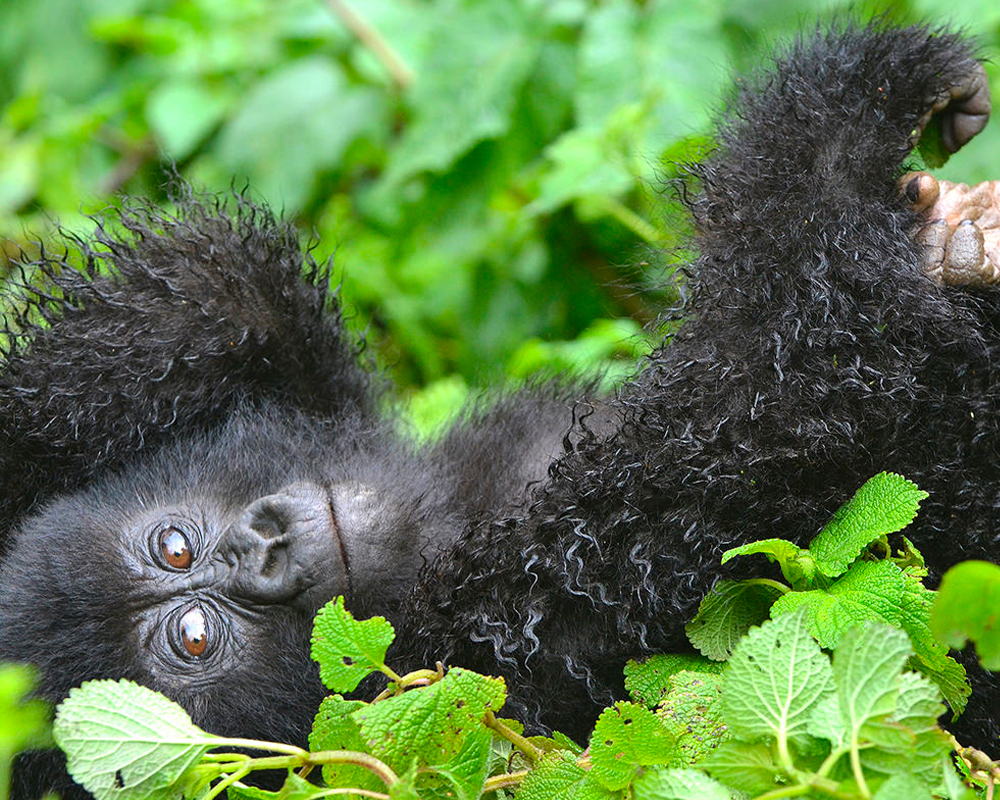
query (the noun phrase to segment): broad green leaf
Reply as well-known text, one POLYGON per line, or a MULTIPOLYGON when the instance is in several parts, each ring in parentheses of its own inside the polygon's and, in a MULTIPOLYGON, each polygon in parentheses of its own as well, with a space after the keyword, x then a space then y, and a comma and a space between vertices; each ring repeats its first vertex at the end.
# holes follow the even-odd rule
POLYGON ((941 762, 947 758, 950 762, 951 745, 947 734, 939 728, 937 721, 944 711, 938 690, 926 677, 906 671, 899 678, 899 695, 896 702, 896 708, 884 724, 868 726, 866 738, 876 746, 861 752, 861 760, 866 770, 891 775, 907 774, 918 778, 928 787, 936 787, 941 777, 941 762))
POLYGON ((458 753, 446 763, 422 770, 417 779, 420 800, 477 800, 480 796, 490 768, 492 735, 490 730, 483 725, 470 731, 458 753))
POLYGON ((418 67, 418 76, 411 99, 413 118, 391 155, 383 180, 387 185, 395 185, 420 172, 444 170, 480 141, 501 136, 509 129, 515 101, 534 63, 538 49, 537 37, 531 36, 522 5, 511 0, 489 2, 453 8, 453 16, 441 16, 434 34, 434 45, 426 62, 418 67))
POLYGON ((336 692, 352 692, 362 680, 374 671, 383 669, 386 651, 396 635, 392 625, 382 617, 375 617, 362 621, 355 620, 344 604, 344 598, 340 595, 321 609, 315 620, 311 650, 312 658, 320 663, 320 678, 326 686, 336 692))
POLYGON ((833 673, 829 660, 810 635, 805 615, 800 612, 780 617, 750 631, 733 653, 723 684, 722 715, 734 736, 749 742, 770 738, 802 745, 808 744, 807 723, 813 708, 834 690, 833 673))
POLYGON ((874 795, 874 800, 933 800, 933 796, 930 790, 916 778, 910 775, 898 774, 890 777, 886 782, 881 785, 874 795))
POLYGON ((718 675, 693 672, 681 672, 669 678, 669 689, 656 713, 674 737, 678 765, 693 765, 729 737, 728 729, 722 718, 721 691, 722 676, 718 675))
POLYGON ((905 582, 901 605, 901 627, 909 635, 915 654, 912 665, 936 684, 956 716, 965 709, 971 690, 964 666, 948 655, 948 649, 937 641, 930 628, 930 615, 937 593, 926 588, 916 575, 907 570, 904 574, 905 582))
POLYGON ((147 96, 145 112, 149 125, 166 157, 174 161, 186 159, 220 122, 234 99, 233 95, 208 86, 205 82, 182 78, 168 81, 159 85, 147 96))
POLYGON ((424 764, 445 765, 458 754, 470 732, 480 726, 487 711, 498 711, 507 699, 504 679, 484 676, 468 670, 453 668, 439 681, 425 687, 415 688, 360 709, 353 713, 370 750, 397 770, 405 768, 415 758, 424 764))
POLYGON ((69 774, 98 800, 177 800, 190 795, 192 780, 186 773, 198 763, 203 755, 222 740, 194 725, 186 711, 162 695, 129 681, 96 680, 71 690, 69 697, 58 706, 53 727, 54 739, 66 754, 69 774))
POLYGON ((852 627, 869 622, 882 622, 898 627, 901 623, 901 604, 907 579, 891 561, 861 562, 854 564, 846 574, 825 590, 786 593, 776 600, 771 609, 772 617, 777 618, 805 608, 811 632, 823 647, 830 649, 836 646, 844 632, 852 627))
POLYGON ((575 756, 567 751, 559 750, 544 756, 535 768, 529 771, 517 792, 517 800, 610 800, 621 797, 621 793, 609 791, 599 784, 593 775, 578 765, 575 756))
POLYGON ((1000 567, 983 561, 967 561, 954 566, 945 573, 931 615, 930 627, 939 640, 951 647, 962 648, 969 639, 975 644, 980 661, 986 669, 1000 670, 1000 567))
POLYGON ((384 111, 384 99, 373 90, 348 84, 336 62, 324 56, 315 55, 285 64, 265 78, 248 92, 240 107, 220 131, 215 150, 225 170, 247 179, 273 206, 292 212, 300 210, 312 194, 318 173, 338 164, 349 144, 363 133, 371 133, 384 111))
POLYGON ((633 790, 635 800, 730 800, 731 796, 724 786, 697 770, 684 768, 674 768, 647 772, 634 783, 633 790))
POLYGON ((720 580, 702 601, 694 619, 685 626, 685 631, 692 644, 706 657, 716 660, 725 660, 749 629, 767 619, 772 605, 782 595, 779 589, 771 584, 751 581, 740 581, 720 580))
POLYGON ((720 674, 725 667, 725 662, 713 661, 701 656, 682 654, 653 655, 640 662, 629 660, 624 667, 625 686, 632 699, 652 709, 659 705, 663 698, 672 688, 669 678, 677 673, 682 671, 711 674, 720 674))
POLYGON ((226 800, 305 800, 316 795, 320 789, 294 772, 289 772, 286 776, 280 791, 269 791, 257 787, 245 785, 232 785, 226 788, 226 800))
POLYGON ((676 755, 675 742, 662 721, 645 707, 630 702, 620 702, 602 712, 595 726, 590 745, 593 775, 609 790, 622 790, 630 784, 640 767, 657 764, 666 764, 676 755))
POLYGON ((806 587, 813 579, 816 567, 814 559, 809 552, 786 540, 776 538, 752 542, 742 546, 728 550, 722 556, 721 563, 724 564, 732 558, 737 556, 755 554, 763 554, 772 562, 778 563, 784 577, 795 589, 801 584, 806 587))
POLYGON ((49 719, 50 706, 40 699, 27 699, 35 684, 36 676, 34 670, 26 665, 4 664, 0 666, 0 759, 11 756, 19 749, 51 746, 49 719))
MULTIPOLYGON (((367 751, 367 744, 353 715, 355 711, 366 707, 366 703, 354 700, 347 700, 339 695, 331 695, 323 700, 315 717, 309 741, 311 751, 334 750, 367 751)), ((384 792, 384 783, 368 769, 350 764, 326 764, 321 768, 324 781, 329 787, 350 787, 384 792)))
POLYGON ((912 652, 908 636, 898 629, 883 625, 870 624, 863 627, 854 627, 844 634, 833 655, 833 670, 842 722, 844 727, 844 742, 857 748, 867 736, 866 726, 880 721, 895 711, 901 670, 912 652))
POLYGON ((772 749, 768 744, 761 742, 751 744, 730 740, 722 744, 713 752, 700 761, 698 765, 708 771, 711 776, 727 785, 754 796, 779 788, 781 772, 775 762, 772 749))
POLYGON ((818 569, 829 577, 837 577, 843 573, 865 547, 880 536, 901 530, 911 523, 918 511, 920 502, 928 496, 914 484, 898 474, 883 472, 868 480, 847 503, 838 510, 830 521, 810 544, 809 550, 816 560, 818 569))

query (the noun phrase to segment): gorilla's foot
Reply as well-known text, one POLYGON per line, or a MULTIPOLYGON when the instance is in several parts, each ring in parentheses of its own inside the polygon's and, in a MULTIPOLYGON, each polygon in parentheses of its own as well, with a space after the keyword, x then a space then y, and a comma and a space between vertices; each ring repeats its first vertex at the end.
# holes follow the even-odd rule
POLYGON ((972 186, 941 181, 924 172, 906 174, 900 181, 901 188, 914 210, 925 214, 925 222, 915 236, 924 247, 922 266, 924 272, 939 285, 960 286, 981 286, 1000 283, 1000 181, 985 182, 972 186))
POLYGON ((951 153, 955 153, 985 127, 989 118, 991 107, 989 80, 982 64, 977 63, 961 79, 939 95, 931 98, 929 106, 918 122, 913 132, 912 141, 915 145, 932 117, 940 115, 942 145, 951 153))

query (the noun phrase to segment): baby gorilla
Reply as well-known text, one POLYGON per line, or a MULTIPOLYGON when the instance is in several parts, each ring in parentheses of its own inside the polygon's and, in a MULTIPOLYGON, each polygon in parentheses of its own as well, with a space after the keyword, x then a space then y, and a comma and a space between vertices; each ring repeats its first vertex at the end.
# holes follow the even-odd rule
MULTIPOLYGON (((303 742, 322 690, 307 655, 311 616, 325 599, 342 592, 355 614, 387 614, 399 631, 393 662, 405 668, 445 660, 507 677, 513 713, 535 727, 554 726, 583 737, 599 708, 619 693, 626 658, 685 648, 684 625, 715 580, 761 569, 749 559, 718 564, 727 547, 778 535, 805 542, 864 481, 881 470, 899 471, 931 493, 909 535, 937 571, 965 558, 993 556, 1000 502, 1000 293, 984 281, 931 280, 923 273, 931 261, 958 271, 972 258, 928 257, 915 238, 922 187, 900 193, 895 184, 916 135, 932 114, 941 114, 945 145, 955 150, 984 127, 989 107, 985 76, 964 39, 919 27, 891 31, 874 26, 833 31, 792 46, 771 74, 745 84, 720 124, 715 151, 694 168, 693 211, 700 256, 691 268, 681 326, 616 396, 601 403, 559 388, 533 388, 469 413, 440 442, 419 448, 398 437, 380 378, 359 368, 322 271, 302 256, 293 232, 243 201, 232 217, 189 200, 175 219, 135 206, 83 247, 83 270, 49 258, 12 306, 0 386, 0 532, 6 557, 0 575, 0 658, 32 662, 42 668, 41 694, 56 700, 85 678, 126 676, 164 692, 187 707, 199 725, 219 733, 303 742)), ((958 732, 967 741, 983 743, 1000 731, 1000 688, 982 675, 958 732)), ((57 780, 58 763, 42 756, 20 766, 18 792, 36 795, 57 780)))

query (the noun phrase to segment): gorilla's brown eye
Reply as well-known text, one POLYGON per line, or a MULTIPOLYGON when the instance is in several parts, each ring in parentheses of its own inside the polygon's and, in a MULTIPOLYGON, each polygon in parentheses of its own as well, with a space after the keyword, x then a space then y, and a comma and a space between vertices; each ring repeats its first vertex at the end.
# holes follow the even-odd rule
POLYGON ((165 562, 170 566, 176 569, 188 569, 192 562, 192 552, 187 538, 182 532, 175 528, 168 528, 161 533, 159 539, 160 551, 165 562))
POLYGON ((181 618, 179 623, 181 640, 184 648, 191 656, 198 657, 204 653, 207 645, 207 628, 204 615, 200 608, 195 607, 186 612, 181 618))

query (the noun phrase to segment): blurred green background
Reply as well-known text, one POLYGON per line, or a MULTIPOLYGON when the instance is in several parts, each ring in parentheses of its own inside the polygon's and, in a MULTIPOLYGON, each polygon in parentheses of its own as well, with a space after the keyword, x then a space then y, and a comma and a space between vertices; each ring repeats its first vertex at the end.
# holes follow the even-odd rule
MULTIPOLYGON (((123 192, 164 200, 171 167, 198 188, 214 192, 246 187, 296 223, 321 259, 333 255, 349 318, 404 389, 419 425, 431 424, 476 387, 545 370, 606 371, 609 382, 626 374, 645 345, 640 332, 671 294, 671 266, 684 258, 685 222, 677 207, 659 196, 677 161, 697 159, 734 75, 744 72, 795 31, 850 6, 845 2, 804 0, 67 0, 1 0, 0 5, 0 233, 7 255, 51 236, 56 218, 71 230, 86 229, 84 214, 102 210, 123 192)), ((1000 54, 1000 4, 993 0, 911 0, 852 7, 860 17, 883 11, 902 22, 925 18, 960 24, 982 40, 986 56, 1000 54)), ((996 123, 944 168, 943 174, 969 181, 1000 177, 1000 126, 996 123)), ((991 76, 1000 96, 1000 72, 991 64, 991 76)), ((11 267, 0 258, 0 283, 11 267)))

